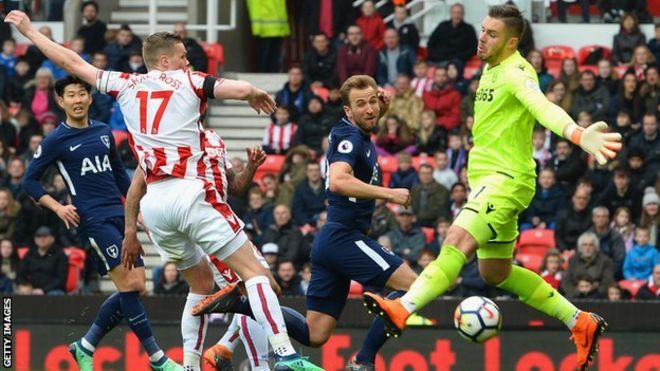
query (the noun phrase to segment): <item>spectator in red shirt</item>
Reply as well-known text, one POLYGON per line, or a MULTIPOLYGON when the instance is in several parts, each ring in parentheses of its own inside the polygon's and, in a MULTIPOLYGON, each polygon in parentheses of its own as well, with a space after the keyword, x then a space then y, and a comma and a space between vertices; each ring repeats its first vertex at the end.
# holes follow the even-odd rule
POLYGON ((448 83, 447 71, 445 67, 439 67, 435 69, 434 77, 434 81, 431 89, 423 92, 423 98, 425 109, 429 109, 435 112, 437 117, 436 124, 448 130, 456 128, 460 125, 460 107, 461 97, 458 91, 448 83))
POLYGON ((381 50, 384 46, 384 34, 386 27, 381 15, 375 9, 374 1, 370 0, 365 0, 361 8, 362 15, 356 20, 356 24, 359 26, 364 34, 366 40, 376 51, 381 50))
POLYGON ((371 76, 375 76, 378 58, 378 54, 376 50, 363 39, 363 34, 360 27, 353 25, 348 27, 347 34, 348 43, 340 48, 337 57, 337 62, 340 84, 349 77, 353 75, 363 74, 371 76))
POLYGON ((562 265, 563 259, 559 250, 553 248, 547 251, 544 257, 543 262, 541 268, 541 277, 553 287, 553 288, 558 289, 561 283, 563 271, 562 265))

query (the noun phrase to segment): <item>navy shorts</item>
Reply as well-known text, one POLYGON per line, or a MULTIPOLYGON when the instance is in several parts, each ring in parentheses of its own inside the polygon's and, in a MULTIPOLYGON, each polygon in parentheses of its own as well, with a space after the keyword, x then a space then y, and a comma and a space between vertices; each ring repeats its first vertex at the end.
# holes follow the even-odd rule
MULTIPOLYGON (((110 218, 91 224, 85 225, 83 233, 89 240, 96 254, 97 267, 100 275, 105 275, 121 263, 121 250, 124 233, 124 216, 110 218)), ((139 267, 144 266, 143 258, 139 256, 135 266, 139 267)))
POLYGON ((315 237, 311 255, 312 275, 311 280, 307 293, 307 310, 312 310, 326 314, 338 319, 344 307, 346 302, 351 280, 357 281, 364 286, 383 288, 391 275, 404 261, 358 230, 352 229, 338 223, 328 222, 318 233, 315 237))

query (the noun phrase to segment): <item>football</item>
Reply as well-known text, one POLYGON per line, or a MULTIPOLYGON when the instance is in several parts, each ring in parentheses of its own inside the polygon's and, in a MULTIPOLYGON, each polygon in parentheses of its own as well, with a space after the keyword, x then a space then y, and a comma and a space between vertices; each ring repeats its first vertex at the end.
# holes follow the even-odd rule
POLYGON ((459 304, 455 311, 454 318, 454 324, 460 335, 466 339, 478 343, 482 343, 498 334, 501 328, 502 322, 502 318, 498 306, 491 300, 487 298, 479 296, 473 296, 465 299, 459 304))

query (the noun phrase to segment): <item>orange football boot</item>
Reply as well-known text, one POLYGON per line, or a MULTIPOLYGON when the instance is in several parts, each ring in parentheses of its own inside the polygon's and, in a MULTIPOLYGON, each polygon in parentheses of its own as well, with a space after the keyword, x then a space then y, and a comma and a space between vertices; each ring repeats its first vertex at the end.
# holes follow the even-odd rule
POLYGON ((579 371, 586 370, 595 355, 598 351, 598 340, 600 336, 604 331, 607 325, 604 319, 596 314, 587 312, 580 312, 575 325, 571 331, 572 333, 571 339, 575 344, 577 348, 577 366, 579 371))
POLYGON ((379 316, 386 322, 386 336, 399 337, 406 325, 406 321, 410 315, 401 303, 400 298, 397 298, 393 300, 380 297, 381 296, 367 292, 363 294, 363 301, 369 313, 379 316))

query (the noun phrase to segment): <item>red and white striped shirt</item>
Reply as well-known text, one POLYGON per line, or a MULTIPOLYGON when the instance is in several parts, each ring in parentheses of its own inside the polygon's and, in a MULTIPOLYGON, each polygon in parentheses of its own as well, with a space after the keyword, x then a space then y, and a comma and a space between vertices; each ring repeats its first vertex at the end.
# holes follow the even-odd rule
POLYGON ((280 154, 286 153, 292 146, 297 128, 297 124, 290 122, 282 125, 272 122, 270 122, 266 128, 263 139, 263 145, 275 153, 280 154))
POLYGON ((433 80, 427 77, 423 78, 419 78, 415 77, 411 82, 411 89, 416 92, 415 93, 417 96, 422 97, 424 91, 428 91, 432 89, 433 80))
POLYGON ((203 84, 207 74, 185 70, 167 71, 153 70, 146 74, 132 74, 104 71, 100 70, 97 76, 97 89, 116 98, 121 108, 130 135, 129 141, 140 166, 146 174, 147 182, 152 182, 169 176, 179 178, 191 179, 206 177, 206 164, 203 160, 204 155, 205 137, 201 124, 206 109, 207 99, 203 91, 203 84))
POLYGON ((203 131, 205 138, 205 151, 206 155, 203 159, 205 167, 203 176, 205 180, 212 184, 219 195, 221 200, 226 203, 228 194, 227 190, 228 186, 227 171, 232 168, 231 162, 228 160, 225 144, 220 136, 213 129, 204 129, 203 131))

